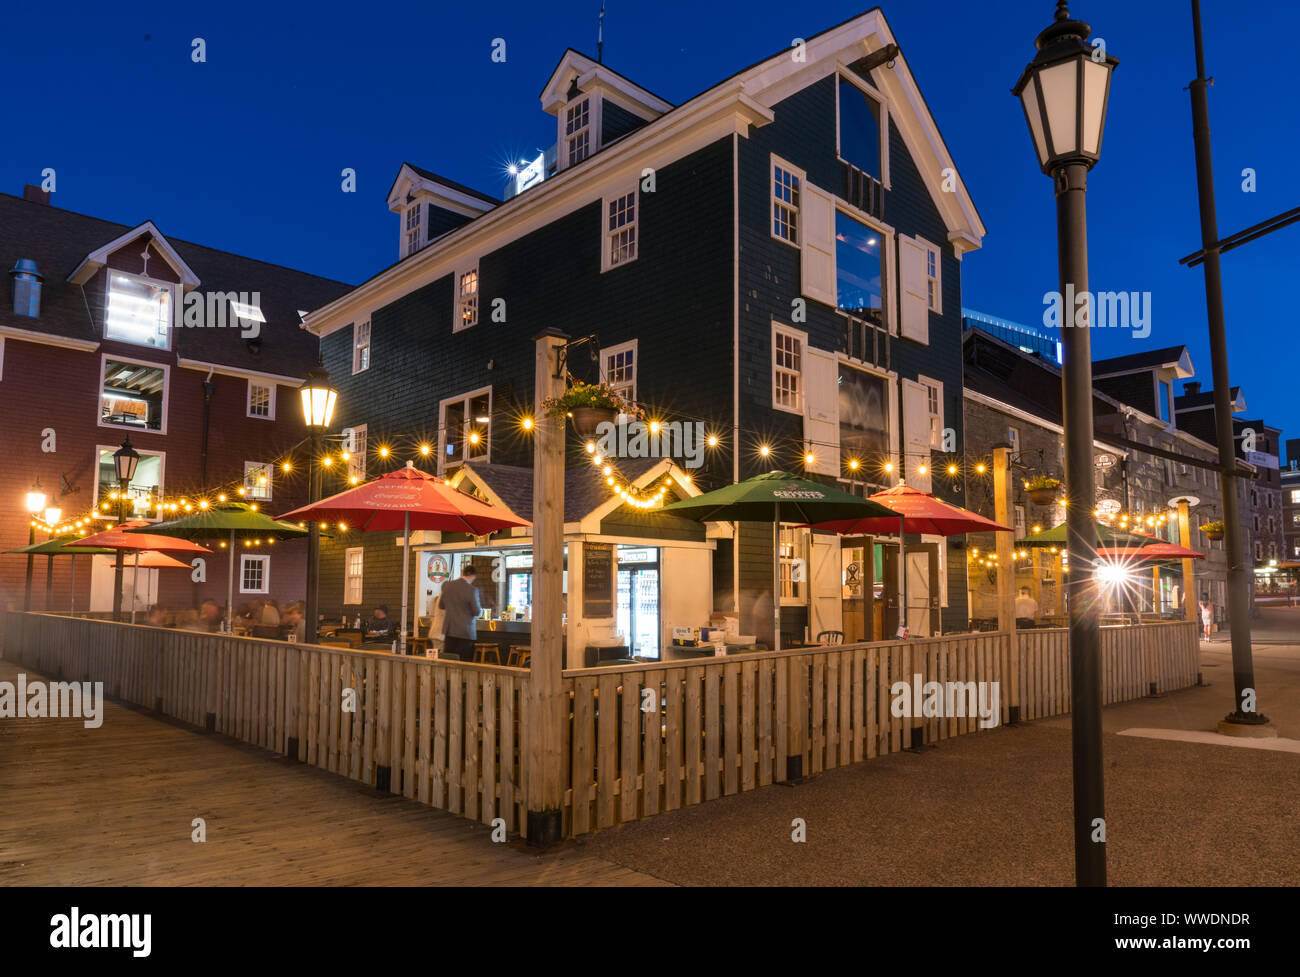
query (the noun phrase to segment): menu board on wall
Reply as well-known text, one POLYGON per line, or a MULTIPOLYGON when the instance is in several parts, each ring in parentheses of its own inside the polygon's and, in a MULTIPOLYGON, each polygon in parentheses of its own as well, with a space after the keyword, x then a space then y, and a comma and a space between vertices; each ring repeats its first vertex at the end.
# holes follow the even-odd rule
POLYGON ((585 618, 608 618, 614 616, 614 549, 612 544, 586 543, 583 548, 583 613, 585 618))

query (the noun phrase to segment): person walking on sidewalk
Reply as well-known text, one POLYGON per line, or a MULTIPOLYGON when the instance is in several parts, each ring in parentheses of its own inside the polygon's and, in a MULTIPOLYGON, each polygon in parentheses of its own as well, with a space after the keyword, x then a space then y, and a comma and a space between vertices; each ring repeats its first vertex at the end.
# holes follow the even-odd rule
POLYGON ((1203 594, 1199 606, 1204 640, 1210 640, 1212 618, 1212 606, 1209 601, 1207 594, 1203 594))

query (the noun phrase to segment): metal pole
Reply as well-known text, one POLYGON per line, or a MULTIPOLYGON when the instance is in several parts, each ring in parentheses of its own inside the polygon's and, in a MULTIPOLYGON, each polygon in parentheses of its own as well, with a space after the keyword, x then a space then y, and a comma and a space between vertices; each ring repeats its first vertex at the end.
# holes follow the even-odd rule
MULTIPOLYGON (((24 611, 31 611, 31 599, 32 583, 34 563, 34 554, 27 554, 24 611)), ((29 524, 29 547, 35 545, 35 529, 34 524, 29 524)))
POLYGON ((780 512, 779 503, 774 503, 773 539, 774 543, 773 599, 774 603, 773 619, 774 623, 774 650, 781 651, 780 572, 780 512))
MULTIPOLYGON (((124 552, 122 548, 117 548, 115 556, 115 573, 113 611, 113 621, 121 622, 122 617, 121 613, 124 582, 124 552)), ((125 506, 126 496, 129 483, 127 480, 119 480, 119 514, 118 529, 126 522, 125 506)))
POLYGON ((408 587, 410 548, 410 514, 409 510, 404 513, 404 530, 401 615, 398 631, 398 654, 406 654, 406 639, 405 632, 408 604, 408 587))
MULTIPOLYGON (((44 608, 47 612, 52 610, 53 578, 53 558, 52 554, 47 554, 47 569, 44 604, 44 608)), ((51 539, 53 538, 53 534, 51 534, 51 539)))
POLYGON ((228 551, 228 585, 226 619, 226 629, 227 633, 233 634, 233 603, 235 568, 235 533, 233 529, 229 531, 228 551))
MULTIPOLYGON (((1202 243, 1205 255, 1204 272, 1216 424, 1227 559, 1227 616, 1230 629, 1235 700, 1235 708, 1219 726, 1265 725, 1269 720, 1257 711, 1249 618, 1251 612, 1250 573, 1246 566, 1245 545, 1240 517, 1227 350, 1211 150, 1207 93, 1199 0, 1192 0, 1192 8, 1197 76, 1190 84, 1202 243)), ((1194 593, 1186 592, 1189 603, 1197 598, 1194 593)))
POLYGON ((138 601, 137 591, 138 587, 139 551, 134 552, 133 561, 132 588, 132 599, 130 617, 130 622, 134 624, 136 615, 136 609, 138 601))
MULTIPOLYGON (((318 568, 320 539, 318 521, 309 521, 308 526, 308 540, 305 601, 306 607, 305 639, 306 643, 315 643, 317 639, 318 619, 318 568)), ((317 485, 319 477, 319 462, 321 435, 318 428, 312 427, 310 434, 311 442, 311 455, 308 466, 308 503, 317 502, 317 485)))
POLYGON ((76 579, 75 575, 76 565, 76 556, 74 553, 70 559, 71 566, 70 571, 71 576, 70 583, 70 617, 75 617, 75 585, 76 579))
POLYGON ((1070 573, 1066 590, 1068 594, 1076 881, 1081 887, 1106 885, 1100 662, 1098 611, 1090 573, 1095 556, 1096 530, 1093 514, 1095 499, 1093 468, 1093 398, 1090 349, 1091 303, 1088 293, 1086 210, 1087 164, 1075 162, 1062 165, 1054 175, 1057 205, 1059 280, 1064 312, 1062 327, 1062 393, 1065 457, 1067 533, 1070 573), (1081 326, 1075 326, 1075 300, 1082 295, 1086 319, 1081 326))

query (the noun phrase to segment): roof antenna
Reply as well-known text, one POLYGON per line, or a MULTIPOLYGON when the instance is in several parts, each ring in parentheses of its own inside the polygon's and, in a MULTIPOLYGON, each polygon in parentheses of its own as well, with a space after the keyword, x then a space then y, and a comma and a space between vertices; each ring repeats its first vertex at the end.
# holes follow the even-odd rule
POLYGON ((605 5, 604 0, 602 0, 601 5, 598 23, 598 29, 597 58, 598 63, 603 63, 603 23, 605 11, 605 5))

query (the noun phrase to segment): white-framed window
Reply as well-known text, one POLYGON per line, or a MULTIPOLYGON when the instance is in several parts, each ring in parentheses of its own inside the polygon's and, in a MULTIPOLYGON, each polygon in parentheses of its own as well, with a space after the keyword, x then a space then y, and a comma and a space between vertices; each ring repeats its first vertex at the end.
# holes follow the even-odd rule
POLYGON ((265 324, 267 321, 261 310, 260 305, 247 303, 231 299, 230 303, 233 320, 230 325, 237 325, 240 329, 249 328, 247 324, 252 323, 265 324))
POLYGON ((601 380, 611 386, 615 392, 630 402, 636 402, 637 352, 637 339, 625 343, 603 349, 601 353, 601 380))
POLYGON ((490 461, 492 405, 492 387, 486 387, 451 399, 442 401, 440 405, 439 464, 442 471, 469 461, 490 461))
POLYGON ((634 188, 630 193, 604 198, 604 243, 602 253, 602 272, 637 259, 637 225, 638 189, 634 188))
POLYGON ((103 354, 101 358, 101 396, 98 425, 104 427, 121 428, 165 434, 167 430, 167 419, 169 367, 163 364, 128 359, 115 355, 103 354))
POLYGON ((808 551, 810 530, 800 527, 783 525, 780 530, 780 562, 779 573, 781 592, 781 604, 786 605, 807 604, 808 590, 808 551))
POLYGON ((479 276, 477 266, 459 272, 455 277, 456 305, 453 332, 469 328, 477 324, 478 320, 479 276))
POLYGON ((943 446, 944 413, 943 398, 943 384, 939 381, 922 376, 918 376, 917 380, 924 389, 926 397, 926 407, 929 420, 929 446, 935 450, 942 450, 943 446))
POLYGON ((269 592, 269 555, 253 554, 240 554, 239 590, 241 594, 264 594, 269 592))
POLYGON ((368 425, 363 424, 353 426, 344 430, 345 441, 344 448, 348 456, 347 460, 349 480, 354 477, 360 481, 365 479, 368 453, 368 425))
POLYGON ((804 333, 773 323, 773 408, 803 414, 803 358, 807 339, 804 333))
POLYGON ((354 375, 369 369, 371 361, 371 322, 367 320, 354 324, 354 341, 352 373, 354 375))
POLYGON ((1021 437, 1019 428, 1014 426, 1008 426, 1006 430, 1007 441, 1010 445, 1012 454, 1016 455, 1020 453, 1021 437))
POLYGON ((104 325, 104 334, 106 339, 169 350, 175 286, 173 284, 114 270, 109 272, 108 277, 104 325))
POLYGON ((846 71, 838 75, 837 94, 837 154, 840 159, 849 163, 889 188, 888 104, 881 93, 855 73, 846 71))
POLYGON ((345 575, 343 604, 348 605, 358 605, 362 603, 363 595, 362 587, 364 563, 364 547, 350 547, 345 550, 345 575))
POLYGON ((421 218, 422 204, 418 202, 407 208, 405 215, 406 255, 412 254, 420 248, 421 229, 421 218))
POLYGON ((804 175, 803 171, 774 156, 772 162, 771 226, 774 237, 796 246, 800 244, 800 230, 799 211, 804 175))
POLYGON ((1014 526, 1016 538, 1022 538, 1027 535, 1026 526, 1026 514, 1024 505, 1014 505, 1014 526))
POLYGON ((273 474, 273 467, 272 463, 246 461, 244 465, 244 497, 256 501, 268 501, 272 500, 273 474))
MULTIPOLYGON (((157 506, 163 495, 166 452, 136 449, 140 455, 135 472, 128 487, 127 518, 154 520, 162 518, 157 506)), ((97 445, 97 475, 92 506, 100 514, 116 518, 119 513, 119 502, 112 497, 119 491, 113 455, 120 448, 119 444, 105 445, 97 445)))
POLYGON ((251 379, 248 381, 247 404, 246 412, 248 417, 275 420, 276 395, 276 385, 272 382, 263 382, 251 379))
POLYGON ((924 252, 926 284, 926 297, 928 310, 938 314, 942 314, 941 271, 941 259, 939 249, 927 241, 918 237, 914 239, 924 252))
POLYGON ((571 166, 590 156, 591 147, 590 98, 585 96, 565 108, 565 131, 566 165, 571 166))

